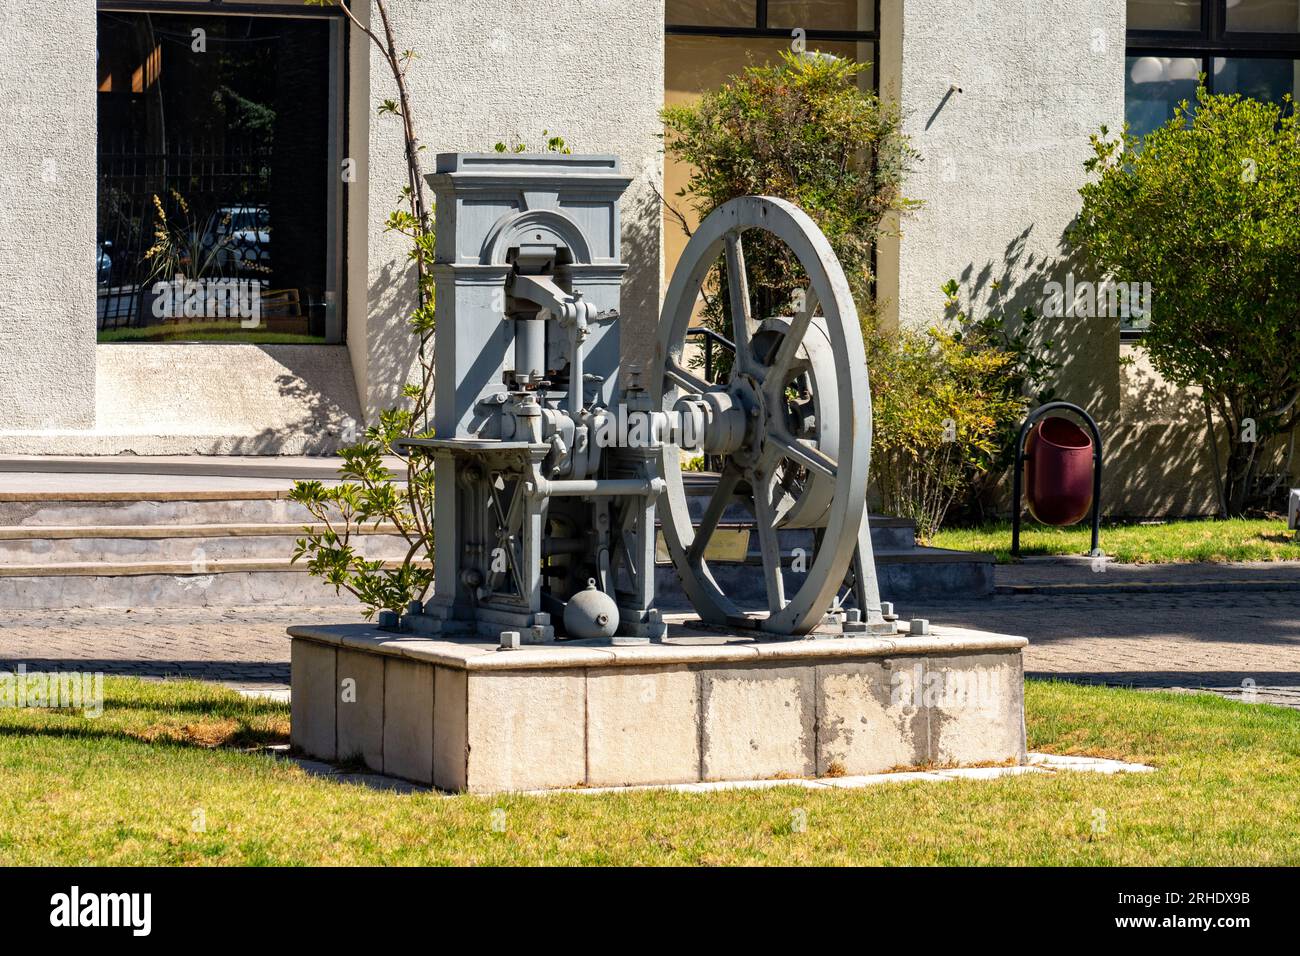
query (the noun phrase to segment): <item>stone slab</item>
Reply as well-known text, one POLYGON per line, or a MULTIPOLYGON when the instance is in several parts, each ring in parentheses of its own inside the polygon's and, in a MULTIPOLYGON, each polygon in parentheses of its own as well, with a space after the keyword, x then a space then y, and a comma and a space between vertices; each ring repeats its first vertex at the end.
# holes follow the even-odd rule
POLYGON ((745 662, 761 657, 803 662, 814 660, 892 656, 900 651, 910 654, 968 653, 979 650, 998 651, 1020 650, 1029 644, 1025 638, 959 628, 933 626, 928 637, 825 637, 776 639, 711 631, 718 643, 670 643, 622 646, 583 641, 567 642, 502 651, 496 642, 475 638, 419 636, 380 629, 370 624, 351 625, 295 625, 287 629, 290 637, 469 670, 499 670, 550 669, 558 667, 636 666, 659 662, 715 664, 721 661, 745 662))
POLYGON ((917 700, 929 714, 928 739, 930 761, 941 766, 1010 760, 1021 763, 1025 760, 1026 748, 1023 694, 1024 687, 1022 661, 1020 655, 977 654, 928 656, 921 663, 926 681, 917 700))
POLYGON ((433 778, 435 786, 440 789, 457 792, 467 789, 469 744, 468 727, 468 671, 439 666, 435 670, 434 701, 433 778))
POLYGON ((468 736, 467 789, 474 793, 570 787, 586 783, 586 675, 582 669, 567 668, 541 672, 528 670, 493 673, 471 672, 468 676, 468 736))
POLYGON ((336 688, 336 737, 338 758, 342 761, 357 759, 370 769, 381 772, 384 768, 383 756, 384 716, 385 712, 384 683, 385 662, 382 657, 339 648, 337 655, 336 688))
POLYGON ((336 648, 302 641, 294 641, 291 648, 291 671, 293 686, 291 701, 291 744, 302 753, 327 761, 336 759, 336 648))
POLYGON ((929 717, 926 708, 913 706, 911 700, 900 693, 900 683, 893 659, 875 659, 856 662, 819 665, 817 669, 817 741, 816 768, 819 776, 833 772, 851 775, 875 774, 897 767, 919 766, 929 761, 928 731, 929 717))
POLYGON ((1024 763, 1022 639, 940 627, 927 637, 908 637, 756 641, 750 636, 693 635, 672 643, 612 648, 585 642, 502 652, 481 641, 420 638, 355 626, 293 629, 294 741, 313 757, 339 760, 359 754, 386 774, 451 791, 473 793, 685 784, 819 778, 818 787, 903 768, 1024 763), (338 703, 339 681, 356 673, 356 703, 338 703))
POLYGON ((701 775, 704 781, 774 777, 778 775, 805 777, 815 774, 815 671, 810 668, 748 666, 735 668, 710 668, 701 670, 701 775))
POLYGON ((684 669, 670 670, 659 667, 592 668, 587 674, 587 785, 592 786, 621 786, 691 781, 700 778, 699 680, 695 672, 684 669))
POLYGON ((383 770, 385 774, 425 784, 433 784, 434 667, 427 663, 388 658, 384 660, 384 703, 383 770))

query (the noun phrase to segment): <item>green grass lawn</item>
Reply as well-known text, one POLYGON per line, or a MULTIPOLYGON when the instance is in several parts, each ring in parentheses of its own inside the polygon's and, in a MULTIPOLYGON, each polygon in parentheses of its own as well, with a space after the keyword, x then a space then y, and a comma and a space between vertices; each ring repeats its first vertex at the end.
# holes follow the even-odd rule
POLYGON ((977 781, 899 784, 854 791, 812 792, 795 787, 698 795, 666 792, 483 798, 389 793, 318 778, 257 749, 285 737, 288 708, 193 683, 156 684, 109 678, 104 715, 94 720, 67 712, 0 709, 0 865, 163 864, 843 864, 1296 865, 1300 857, 1300 712, 1197 695, 1158 694, 1032 682, 1026 687, 1030 748, 1124 758, 1156 764, 1159 773, 1111 776, 1077 773, 977 781), (497 809, 504 810, 504 832, 492 829, 497 809), (206 831, 193 828, 201 809, 206 831))
POLYGON ((325 340, 318 336, 295 333, 269 331, 265 329, 244 329, 238 321, 206 321, 194 323, 180 323, 102 330, 98 332, 97 341, 101 344, 134 343, 207 342, 220 342, 233 341, 252 344, 322 344, 325 340))
MULTIPOLYGON (((1171 521, 1159 524, 1118 523, 1101 526, 1101 547, 1104 553, 1123 563, 1234 562, 1300 560, 1300 543, 1286 527, 1284 520, 1258 520, 1237 519, 1224 521, 1202 520, 1171 521)), ((1089 552, 1091 530, 1087 522, 1068 528, 1051 528, 1026 519, 1021 528, 1021 555, 1082 555, 1089 552)), ((1011 522, 1000 522, 975 528, 942 530, 931 543, 937 547, 994 554, 999 563, 1011 563, 1011 522)))

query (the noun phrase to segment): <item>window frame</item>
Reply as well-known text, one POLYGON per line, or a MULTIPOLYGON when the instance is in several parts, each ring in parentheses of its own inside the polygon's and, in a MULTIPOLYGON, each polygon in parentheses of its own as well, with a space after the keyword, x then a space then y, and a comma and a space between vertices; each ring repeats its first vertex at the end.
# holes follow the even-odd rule
MULTIPOLYGON (((768 9, 768 0, 755 0, 755 24, 751 27, 716 25, 698 25, 667 22, 664 27, 667 35, 710 36, 761 39, 780 39, 792 37, 791 28, 775 27, 769 24, 768 9)), ((812 40, 875 42, 877 59, 879 55, 881 0, 874 0, 873 29, 867 31, 805 28, 806 38, 812 40)))
MULTIPOLYGON (((237 3, 220 0, 96 0, 96 13, 134 13, 209 16, 237 16, 331 20, 329 43, 336 55, 331 58, 327 81, 330 100, 329 161, 334 169, 340 169, 350 141, 350 23, 346 15, 335 6, 311 7, 301 3, 237 3)), ((347 344, 347 288, 348 208, 346 183, 340 178, 326 196, 327 256, 325 265, 326 285, 333 288, 334 300, 332 310, 327 302, 324 337, 318 345, 331 347, 347 344)), ((203 344, 235 345, 249 344, 238 339, 203 344)), ((158 344, 192 344, 181 340, 158 344)), ((350 7, 354 0, 344 0, 350 7)))

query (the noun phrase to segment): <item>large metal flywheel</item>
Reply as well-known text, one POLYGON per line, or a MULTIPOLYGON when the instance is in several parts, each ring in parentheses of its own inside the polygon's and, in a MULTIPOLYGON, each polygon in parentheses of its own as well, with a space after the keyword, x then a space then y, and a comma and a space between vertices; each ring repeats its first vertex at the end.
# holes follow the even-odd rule
POLYGON ((687 507, 679 445, 663 445, 660 472, 668 484, 660 504, 664 540, 690 600, 704 620, 712 624, 754 626, 778 634, 805 634, 821 623, 835 602, 859 548, 869 576, 867 600, 879 604, 866 517, 866 500, 871 440, 871 407, 868 374, 858 316, 846 277, 825 236, 805 213, 786 201, 769 197, 742 197, 719 207, 702 222, 685 248, 663 305, 652 385, 656 407, 673 414, 692 413, 705 419, 706 452, 722 460, 719 482, 696 528, 687 507), (718 586, 705 558, 708 543, 728 506, 738 500, 752 511, 760 541, 768 607, 741 608, 718 586), (724 257, 735 353, 727 382, 709 383, 689 367, 684 355, 687 335, 701 292, 719 255, 724 257), (786 245, 809 281, 785 315, 753 317, 744 249, 745 234, 762 231, 786 245), (789 590, 777 528, 820 528, 816 552, 807 556, 807 572, 789 590))

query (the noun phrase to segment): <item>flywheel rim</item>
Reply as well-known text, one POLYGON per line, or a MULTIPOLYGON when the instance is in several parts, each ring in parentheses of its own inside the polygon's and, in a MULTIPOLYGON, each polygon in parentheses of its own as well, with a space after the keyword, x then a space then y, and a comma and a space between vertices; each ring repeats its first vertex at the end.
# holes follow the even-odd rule
MULTIPOLYGON (((742 239, 744 232, 760 229, 776 237, 790 250, 808 275, 810 296, 804 311, 791 319, 798 341, 777 349, 771 364, 788 368, 808 330, 818 305, 833 349, 839 400, 838 458, 833 459, 789 434, 783 417, 761 441, 761 453, 753 466, 743 469, 728 455, 717 488, 701 523, 700 534, 706 543, 737 487, 748 475, 754 491, 752 504, 763 553, 768 595, 767 617, 759 619, 742 611, 720 588, 709 568, 687 508, 678 445, 665 445, 661 450, 661 472, 667 487, 660 500, 664 539, 688 597, 705 622, 723 625, 748 624, 776 634, 806 634, 822 622, 851 564, 865 510, 870 457, 871 427, 870 389, 860 326, 846 277, 826 238, 807 214, 788 202, 772 197, 743 197, 724 204, 704 219, 686 246, 665 297, 656 352, 656 373, 650 380, 655 406, 669 412, 682 394, 711 390, 709 385, 687 370, 682 360, 685 338, 699 293, 719 255, 725 250, 729 284, 738 307, 732 310, 736 353, 731 382, 741 375, 759 383, 766 410, 784 406, 783 384, 779 395, 750 352, 750 338, 761 325, 750 316, 742 239), (824 523, 834 531, 812 557, 804 583, 786 600, 771 494, 771 473, 782 460, 825 473, 835 486, 824 523)), ((772 426, 771 414, 760 416, 772 426)))

